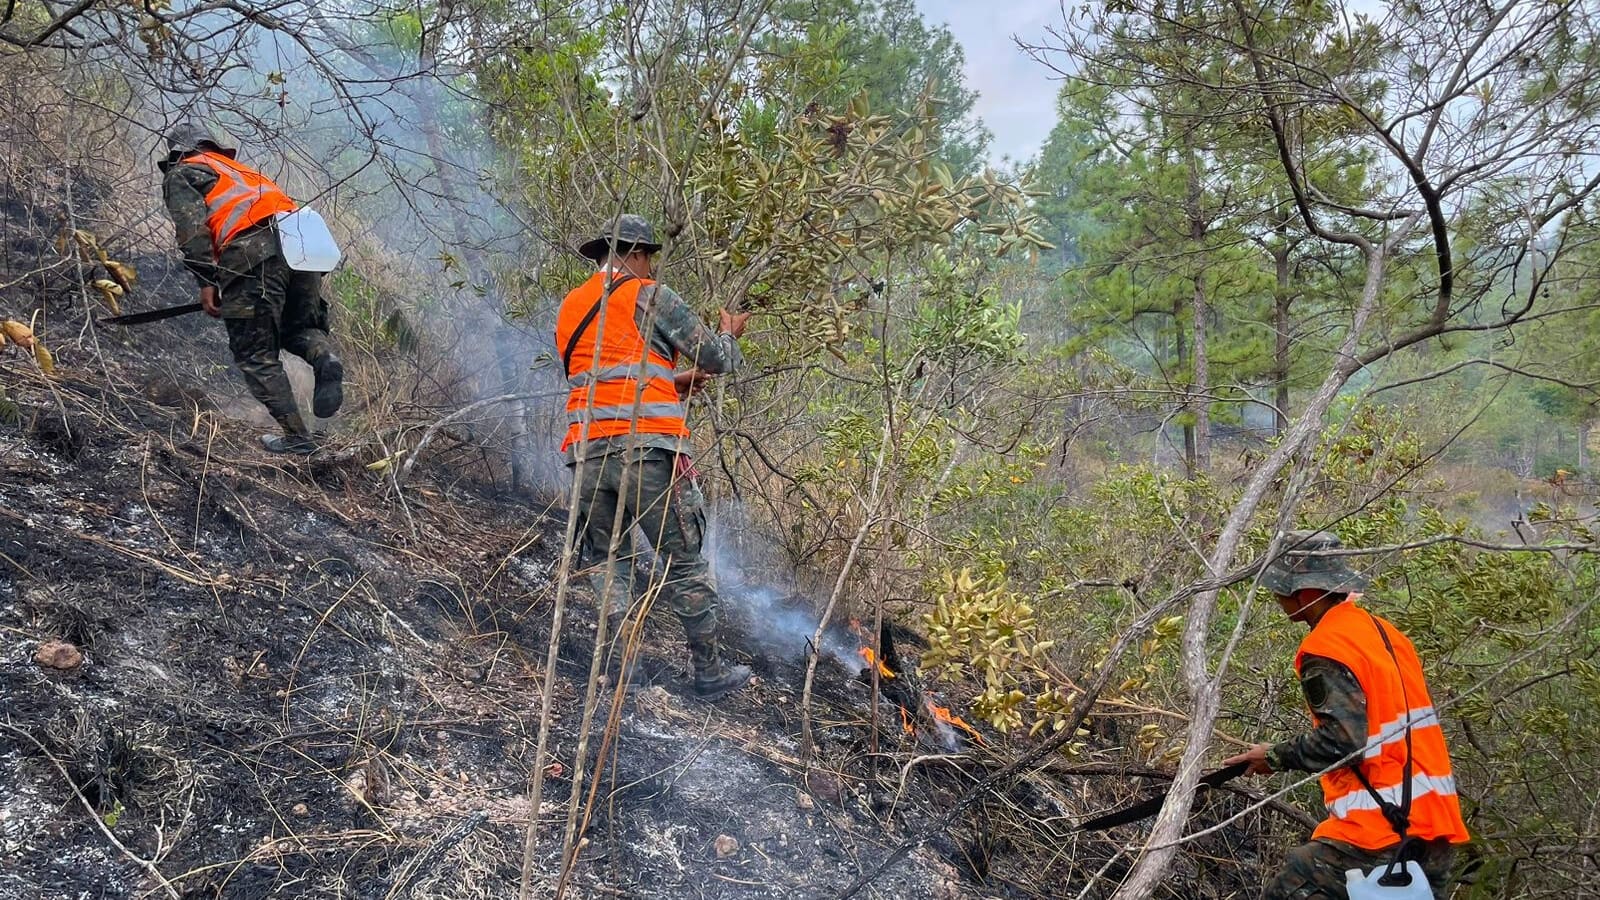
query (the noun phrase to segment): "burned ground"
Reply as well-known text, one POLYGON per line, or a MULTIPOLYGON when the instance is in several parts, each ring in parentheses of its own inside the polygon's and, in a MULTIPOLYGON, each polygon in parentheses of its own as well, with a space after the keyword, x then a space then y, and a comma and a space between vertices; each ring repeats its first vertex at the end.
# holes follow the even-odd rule
MULTIPOLYGON (((459 445, 423 463, 403 491, 364 464, 382 454, 351 434, 335 434, 339 449, 309 462, 268 458, 253 447, 262 414, 226 370, 221 328, 195 315, 128 333, 94 329, 58 353, 62 366, 53 382, 0 359, 6 394, 0 414, 0 682, 0 900, 79 897, 510 897, 518 884, 541 679, 564 517, 552 502, 507 494, 463 460, 478 451, 459 445), (37 657, 54 640, 81 651, 82 662, 56 669, 37 657)), ((804 766, 798 741, 804 642, 776 642, 735 602, 733 650, 757 669, 758 684, 716 705, 694 700, 682 682, 682 639, 669 615, 650 618, 635 686, 608 724, 605 693, 591 746, 606 752, 573 895, 648 897, 821 897, 839 891, 1006 758, 998 739, 982 745, 925 727, 908 736, 894 702, 883 701, 874 738, 869 687, 848 652, 822 655, 816 696, 817 760, 804 766)), ((1073 834, 1070 822, 1137 792, 1139 782, 1052 764, 997 795, 872 883, 864 895, 882 898, 1051 896, 1124 871, 1131 860, 1115 836, 1073 834)), ((594 630, 589 594, 579 588, 563 642, 534 895, 548 895, 554 883, 594 630)), ((1256 838, 1237 828, 1199 841, 1173 897, 1235 897, 1256 838)), ((184 300, 185 276, 167 261, 141 260, 156 305, 184 300)), ((1243 804, 1225 795, 1204 815, 1217 816, 1243 804)), ((898 644, 914 655, 917 635, 897 629, 898 644)))
MULTIPOLYGON (((406 490, 409 521, 380 480, 349 454, 309 463, 270 460, 249 447, 248 430, 205 411, 231 402, 203 376, 210 342, 196 329, 190 369, 169 360, 146 381, 173 385, 157 398, 100 387, 88 373, 66 369, 57 384, 12 380, 15 413, 0 431, 0 625, 6 637, 0 659, 0 782, 10 787, 0 830, 0 898, 162 896, 158 873, 183 897, 504 897, 517 882, 539 692, 536 669, 546 638, 561 523, 549 510, 468 480, 421 479, 406 490), (82 665, 60 672, 34 660, 50 639, 81 648, 82 665)), ((620 710, 580 871, 581 896, 820 897, 850 881, 985 771, 984 749, 954 754, 907 739, 885 711, 879 755, 869 754, 868 689, 853 668, 825 655, 818 681, 819 763, 806 773, 796 740, 802 661, 735 638, 762 678, 756 687, 715 706, 693 700, 681 686, 677 626, 656 615, 646 632, 639 684, 620 710)), ((1068 882, 1090 864, 1116 872, 1116 844, 1102 837, 1068 838, 1070 817, 1113 799, 1085 784, 1076 798, 1048 774, 1027 780, 874 884, 870 897, 1028 896, 1040 882, 1020 875, 1041 848, 1017 845, 1015 819, 1030 819, 1068 882)), ((566 643, 545 815, 559 833, 594 622, 582 591, 566 643)), ((557 840, 538 859, 541 880, 554 877, 557 840)))
MULTIPOLYGON (((0 898, 163 896, 206 897, 481 897, 511 894, 517 881, 539 691, 534 662, 546 643, 560 525, 543 506, 462 478, 417 478, 405 491, 405 511, 353 452, 306 464, 269 459, 253 449, 249 426, 216 412, 245 406, 221 366, 220 328, 194 317, 131 336, 104 334, 94 366, 73 366, 70 349, 54 384, 5 364, 8 415, 0 429, 0 726, 0 783, 8 787, 0 834, 0 898), (46 641, 65 641, 82 651, 82 663, 60 671, 34 659, 46 641), (142 361, 150 346, 166 347, 157 364, 142 361)), ((820 891, 855 874, 857 861, 891 839, 859 808, 851 780, 835 775, 827 798, 811 800, 786 729, 795 692, 774 679, 797 674, 794 663, 757 660, 769 681, 720 708, 691 700, 675 677, 681 636, 652 621, 642 671, 665 686, 641 687, 620 721, 578 885, 580 896, 790 896, 820 891)), ((572 679, 561 688, 545 816, 560 825, 593 624, 582 596, 563 657, 572 679)), ((932 861, 883 882, 881 896, 927 896, 956 872, 932 861)), ((555 869, 552 846, 538 860, 541 882, 555 869)), ((826 676, 842 684, 854 674, 836 666, 826 676)))

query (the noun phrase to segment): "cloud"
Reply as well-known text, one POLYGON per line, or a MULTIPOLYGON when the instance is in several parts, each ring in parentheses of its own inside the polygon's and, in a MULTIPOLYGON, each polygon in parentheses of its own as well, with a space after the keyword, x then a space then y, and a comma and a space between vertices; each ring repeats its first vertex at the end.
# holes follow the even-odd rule
POLYGON ((930 24, 945 24, 963 48, 966 57, 965 74, 967 86, 979 94, 974 110, 995 136, 989 152, 995 161, 1005 154, 1021 160, 1036 154, 1055 123, 1055 98, 1059 86, 1054 72, 1032 59, 1016 45, 1015 36, 1027 41, 1041 41, 1048 27, 1061 25, 1062 14, 1059 0, 1012 0, 1003 4, 956 0, 918 0, 917 7, 930 24))

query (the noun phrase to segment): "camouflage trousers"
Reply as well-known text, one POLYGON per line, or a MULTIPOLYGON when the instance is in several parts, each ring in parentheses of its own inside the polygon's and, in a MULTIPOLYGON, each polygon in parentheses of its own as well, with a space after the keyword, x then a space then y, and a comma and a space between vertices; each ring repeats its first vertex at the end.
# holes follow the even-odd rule
POLYGON ((628 608, 633 597, 635 564, 642 560, 631 534, 637 524, 655 551, 660 595, 683 625, 696 673, 713 670, 718 663, 719 598, 701 549, 705 530, 704 500, 689 465, 689 458, 664 449, 613 452, 578 463, 580 558, 599 598, 599 608, 612 616, 628 608))
MULTIPOLYGON (((1371 851, 1334 841, 1314 839, 1289 851, 1282 869, 1265 888, 1262 900, 1348 900, 1345 872, 1350 869, 1369 871, 1390 861, 1394 851, 1371 851)), ((1456 852, 1454 846, 1443 840, 1419 842, 1414 858, 1421 864, 1436 898, 1445 899, 1456 852)))
POLYGON ((308 434, 279 355, 281 349, 299 356, 314 367, 332 353, 326 301, 321 296, 321 274, 292 271, 281 255, 273 255, 251 270, 232 276, 219 288, 219 297, 233 358, 254 397, 263 404, 287 433, 308 434))

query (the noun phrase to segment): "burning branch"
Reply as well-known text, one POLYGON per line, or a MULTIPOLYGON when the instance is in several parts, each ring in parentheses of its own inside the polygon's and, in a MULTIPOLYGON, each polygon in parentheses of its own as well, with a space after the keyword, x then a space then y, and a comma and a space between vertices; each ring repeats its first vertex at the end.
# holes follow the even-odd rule
MULTIPOLYGON (((946 707, 938 705, 935 694, 931 691, 920 689, 920 682, 914 674, 885 690, 885 696, 895 704, 900 715, 903 735, 912 736, 919 734, 919 709, 933 725, 939 741, 947 751, 959 748, 960 740, 954 729, 960 729, 979 745, 986 745, 984 738, 972 725, 946 707)), ((871 634, 862 622, 852 618, 849 628, 863 644, 857 652, 867 666, 863 678, 875 667, 879 677, 884 680, 896 680, 899 676, 888 660, 897 659, 888 628, 880 629, 879 644, 883 651, 882 656, 868 644, 871 634)))
POLYGON ((925 693, 924 705, 935 722, 960 728, 981 746, 985 744, 984 738, 976 729, 959 716, 952 714, 948 708, 939 706, 934 701, 932 693, 925 693))
POLYGON ((871 647, 862 647, 858 652, 869 668, 875 665, 880 676, 885 679, 894 679, 897 675, 879 658, 871 647))

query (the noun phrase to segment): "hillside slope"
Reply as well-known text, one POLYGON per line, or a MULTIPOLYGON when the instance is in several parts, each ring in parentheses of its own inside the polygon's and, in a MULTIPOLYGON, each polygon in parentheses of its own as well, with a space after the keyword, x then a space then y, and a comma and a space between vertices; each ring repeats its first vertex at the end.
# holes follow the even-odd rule
MULTIPOLYGON (((223 327, 199 314, 126 330, 100 326, 86 268, 60 256, 43 235, 69 212, 48 192, 22 204, 0 191, 9 229, 0 241, 0 314, 35 321, 59 364, 52 379, 11 347, 0 358, 0 898, 497 898, 517 895, 564 516, 557 500, 503 490, 503 446, 468 427, 442 432, 402 486, 369 466, 471 399, 450 362, 471 338, 417 333, 410 342, 374 340, 379 316, 349 314, 338 324, 350 369, 346 408, 329 426, 330 451, 309 460, 267 456, 255 438, 272 424, 229 369, 223 327)), ((714 705, 685 690, 683 636, 669 614, 655 612, 643 633, 637 685, 619 704, 603 689, 588 748, 603 765, 569 897, 829 897, 874 868, 1018 750, 995 734, 972 740, 931 718, 915 673, 916 634, 895 626, 899 674, 875 706, 851 629, 836 628, 820 658, 812 711, 817 747, 808 767, 798 745, 805 656, 819 605, 775 588, 774 561, 747 557, 721 567, 731 652, 756 668, 757 684, 714 705)), ((869 884, 862 895, 877 898, 1099 896, 1127 871, 1143 827, 1119 833, 1074 833, 1070 823, 1138 794, 1149 771, 1127 769, 1126 737, 1109 717, 1081 742, 1097 761, 1052 760, 992 794, 869 884)), ((592 597, 574 588, 562 642, 532 896, 553 895, 595 634, 592 597)), ((1252 895, 1264 829, 1255 817, 1192 842, 1165 897, 1220 898, 1252 895)), ((194 284, 170 253, 126 251, 140 278, 128 306, 148 309, 190 301, 194 284)), ((751 543, 736 513, 713 523, 713 548, 751 543)), ((1237 813, 1246 799, 1227 793, 1198 812, 1199 823, 1237 813)), ((304 397, 308 371, 286 362, 304 397)))
MULTIPOLYGON (((401 504, 351 450, 308 462, 268 457, 255 448, 253 422, 232 420, 218 410, 247 409, 224 370, 219 326, 195 316, 131 335, 105 334, 98 354, 70 352, 52 384, 14 358, 0 363, 8 396, 0 444, 0 781, 9 791, 0 825, 0 898, 164 896, 203 897, 511 897, 519 875, 539 690, 562 522, 556 513, 437 468, 420 467, 401 504)), ((801 672, 798 661, 752 654, 763 682, 717 707, 694 700, 674 678, 682 641, 669 617, 655 616, 647 630, 643 671, 662 684, 638 688, 623 710, 580 871, 577 896, 789 897, 816 894, 845 883, 893 842, 854 780, 835 774, 802 775, 792 734, 801 672)), ((593 629, 587 592, 579 591, 565 649, 536 895, 547 896, 554 873, 593 629)), ((860 745, 864 690, 847 668, 831 662, 820 677, 828 756, 860 745)), ((976 896, 932 852, 876 885, 876 897, 976 896)))

